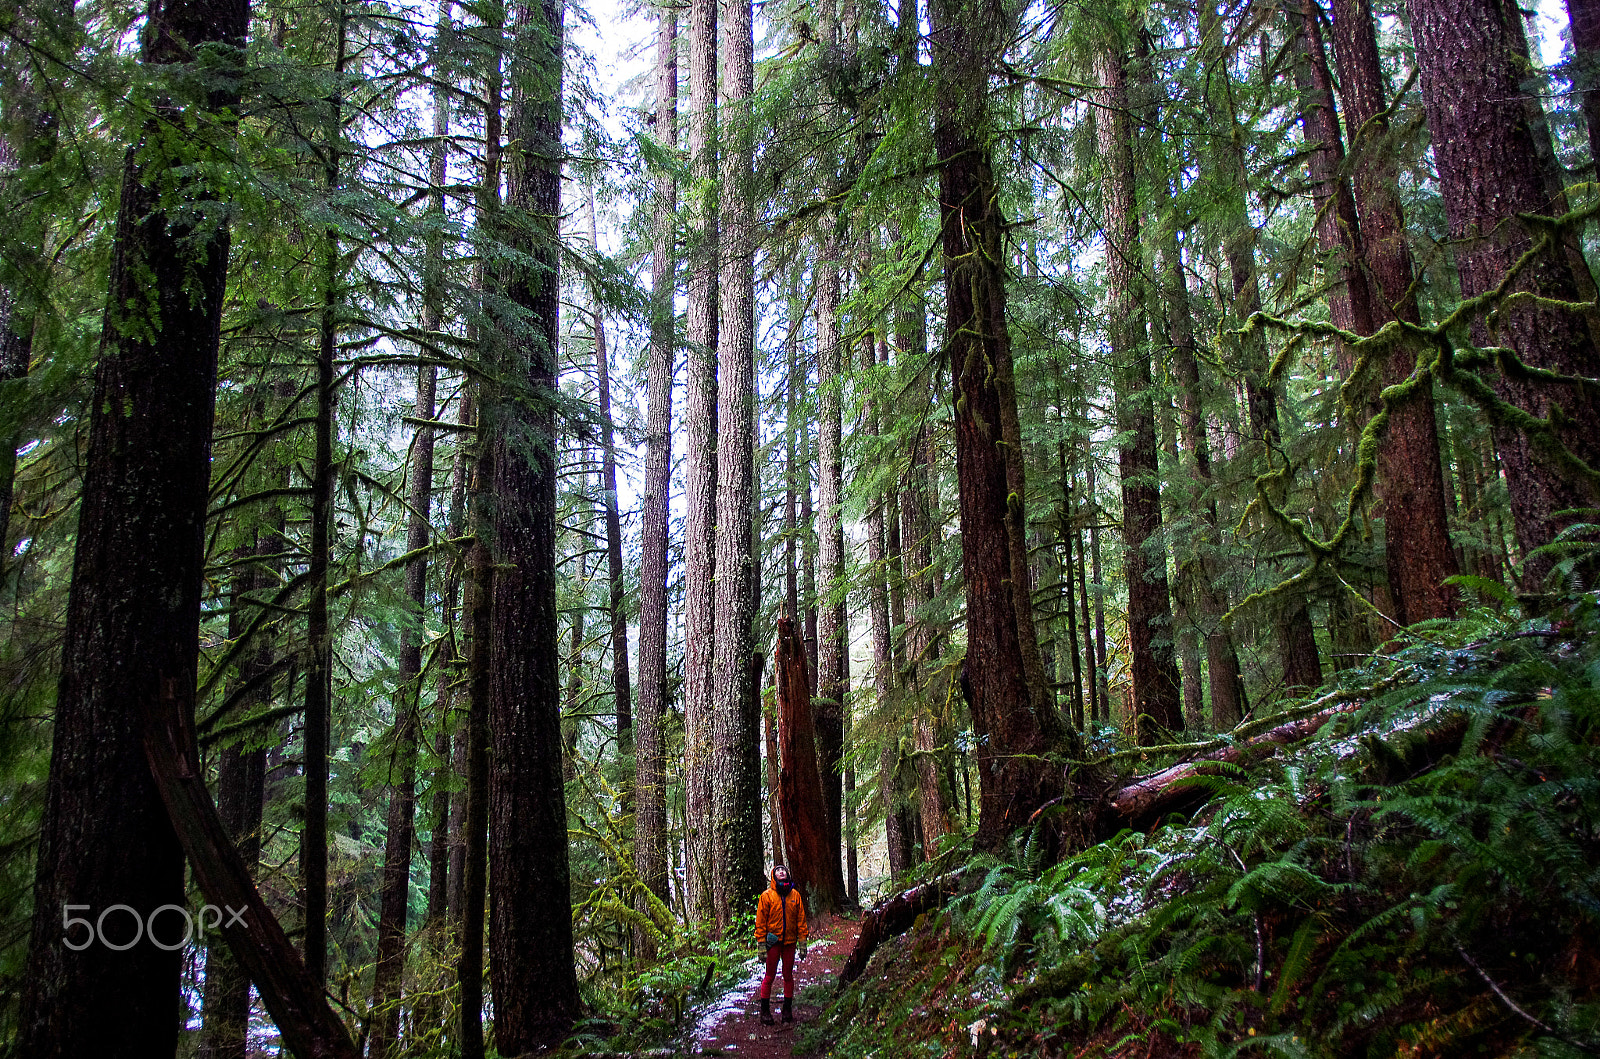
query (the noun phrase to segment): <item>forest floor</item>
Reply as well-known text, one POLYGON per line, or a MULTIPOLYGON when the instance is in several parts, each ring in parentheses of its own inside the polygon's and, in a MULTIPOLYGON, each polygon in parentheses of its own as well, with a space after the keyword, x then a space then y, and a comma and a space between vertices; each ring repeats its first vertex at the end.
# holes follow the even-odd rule
MULTIPOLYGON (((699 1012, 693 1036, 693 1054, 750 1059, 788 1059, 795 1054, 796 1029, 821 1013, 821 1007, 798 1000, 794 1007, 795 1023, 764 1026, 759 1021, 759 988, 764 972, 764 962, 751 960, 749 974, 699 1012)), ((803 997, 808 986, 834 980, 853 946, 860 928, 860 920, 824 915, 811 922, 808 958, 795 964, 794 973, 796 993, 803 997)), ((778 1019, 781 1009, 782 975, 780 970, 772 988, 773 1014, 778 1019)))

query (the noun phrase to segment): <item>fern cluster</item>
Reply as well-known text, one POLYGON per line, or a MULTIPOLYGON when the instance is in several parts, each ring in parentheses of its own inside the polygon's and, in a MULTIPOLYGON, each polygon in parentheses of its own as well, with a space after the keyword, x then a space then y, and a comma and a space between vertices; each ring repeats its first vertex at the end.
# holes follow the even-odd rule
POLYGON ((1144 834, 1128 832, 1054 865, 1033 863, 1023 835, 1012 859, 973 866, 976 883, 933 927, 889 950, 879 963, 926 964, 946 951, 932 937, 966 954, 942 973, 916 972, 914 990, 891 969, 869 975, 836 1006, 839 1015, 870 1010, 886 975, 907 1001, 937 1007, 942 1018, 902 1021, 903 1043, 879 1020, 850 1016, 835 1023, 835 1054, 887 1053, 938 1027, 946 1043, 1030 1054, 1351 1055, 1577 1055, 1600 1048, 1595 922, 1600 906, 1600 609, 1593 594, 1572 597, 1544 618, 1477 611, 1464 621, 1417 629, 1411 645, 1349 679, 1391 678, 1393 689, 1331 722, 1294 754, 1204 779, 1210 799, 1199 813, 1144 834))

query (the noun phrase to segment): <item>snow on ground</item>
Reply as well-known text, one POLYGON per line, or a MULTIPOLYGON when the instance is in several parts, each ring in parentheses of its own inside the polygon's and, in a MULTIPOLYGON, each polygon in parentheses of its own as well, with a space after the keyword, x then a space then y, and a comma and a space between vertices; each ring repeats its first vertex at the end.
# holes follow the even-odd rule
MULTIPOLYGON (((758 988, 764 975, 764 966, 761 960, 753 958, 747 962, 744 977, 698 1011, 693 1032, 693 1050, 696 1055, 704 1051, 704 1042, 716 1039, 723 1023, 732 1017, 744 1015, 745 1006, 758 988)), ((735 1050, 737 1045, 722 1045, 723 1050, 735 1050)))

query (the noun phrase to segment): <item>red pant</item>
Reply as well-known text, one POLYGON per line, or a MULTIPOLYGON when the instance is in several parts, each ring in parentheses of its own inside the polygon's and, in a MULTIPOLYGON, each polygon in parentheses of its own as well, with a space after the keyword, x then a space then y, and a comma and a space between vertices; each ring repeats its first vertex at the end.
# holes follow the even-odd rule
POLYGON ((793 966, 796 946, 792 944, 779 944, 766 950, 766 973, 759 992, 761 998, 769 998, 780 954, 782 959, 785 997, 794 997, 793 966))

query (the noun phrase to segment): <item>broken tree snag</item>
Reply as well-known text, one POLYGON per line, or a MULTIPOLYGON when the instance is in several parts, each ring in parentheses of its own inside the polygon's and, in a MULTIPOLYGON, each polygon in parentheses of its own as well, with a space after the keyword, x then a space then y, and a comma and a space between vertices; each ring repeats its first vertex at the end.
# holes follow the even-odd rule
POLYGON ((811 901, 809 912, 831 912, 841 907, 844 899, 842 868, 828 841, 825 826, 826 815, 816 746, 809 670, 804 639, 787 615, 778 618, 775 655, 778 686, 780 768, 778 778, 778 798, 787 867, 795 881, 811 901))
POLYGON ((206 901, 222 910, 220 928, 238 964, 249 974, 290 1052, 300 1059, 359 1059, 359 1052, 272 912, 261 898, 204 785, 190 714, 192 707, 170 689, 146 709, 143 743, 154 780, 206 901))
POLYGON ((1265 756, 1274 747, 1300 741, 1312 735, 1335 716, 1355 710, 1360 703, 1351 702, 1282 724, 1252 738, 1175 765, 1113 792, 1106 798, 1100 819, 1102 835, 1124 828, 1140 828, 1155 822, 1168 813, 1188 808, 1210 796, 1207 788, 1183 782, 1207 775, 1215 775, 1226 766, 1265 756))
POLYGON ((961 878, 961 872, 951 872, 919 886, 895 895, 879 905, 864 917, 856 943, 841 970, 838 982, 840 989, 860 977, 877 947, 884 941, 909 930, 921 915, 939 908, 956 894, 961 878))

